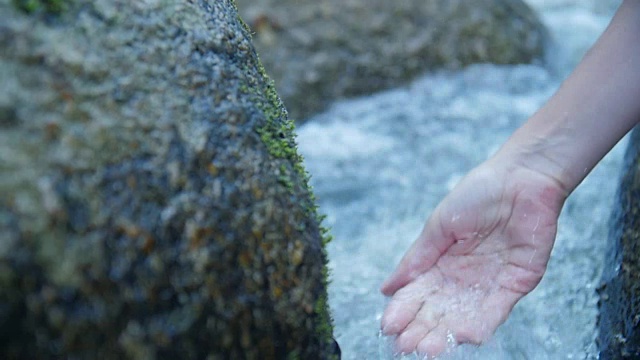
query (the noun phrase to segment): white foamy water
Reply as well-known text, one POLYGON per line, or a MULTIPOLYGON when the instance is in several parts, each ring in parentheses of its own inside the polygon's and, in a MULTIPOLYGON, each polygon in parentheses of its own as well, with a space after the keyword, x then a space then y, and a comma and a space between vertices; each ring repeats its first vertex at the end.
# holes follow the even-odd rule
MULTIPOLYGON (((430 212, 463 175, 494 152, 512 132, 552 95, 567 74, 606 26, 614 8, 609 2, 530 0, 549 28, 555 44, 545 64, 513 66, 475 65, 459 72, 442 72, 422 77, 406 87, 340 103, 298 128, 298 142, 323 212, 335 238, 329 247, 332 282, 329 288, 330 302, 335 321, 335 334, 345 359, 394 359, 389 339, 378 337, 379 322, 386 300, 378 291, 380 284, 393 269, 421 229, 430 212)), ((607 239, 607 224, 624 151, 624 140, 596 168, 568 200, 561 215, 557 239, 547 271, 539 287, 519 302, 508 320, 488 343, 479 347, 459 346, 441 359, 597 359, 595 342, 597 307, 596 287, 599 281, 607 239)))

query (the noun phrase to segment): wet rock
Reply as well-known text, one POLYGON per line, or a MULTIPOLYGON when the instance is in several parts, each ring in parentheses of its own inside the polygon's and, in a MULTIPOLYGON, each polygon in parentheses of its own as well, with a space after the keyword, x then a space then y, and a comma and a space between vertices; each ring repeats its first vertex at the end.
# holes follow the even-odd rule
POLYGON ((472 63, 487 62, 502 64, 527 63, 542 56, 546 31, 533 11, 522 0, 483 0, 479 1, 423 0, 390 1, 385 0, 237 0, 239 10, 252 29, 256 46, 267 71, 274 79, 278 90, 292 117, 300 121, 324 108, 335 99, 365 94, 400 85, 419 74, 438 68, 458 68, 472 63))
POLYGON ((132 359, 233 359, 332 358, 339 351, 332 337, 332 326, 326 302, 325 236, 294 140, 292 123, 257 58, 248 33, 231 0, 105 1, 0 1, 0 289, 0 353, 3 359, 77 358, 132 359))
POLYGON ((625 162, 617 200, 614 205, 611 222, 610 237, 610 251, 607 257, 605 273, 603 275, 603 284, 598 290, 600 296, 599 303, 599 316, 598 323, 599 329, 598 342, 601 359, 640 359, 640 133, 639 129, 634 129, 625 157, 625 162))

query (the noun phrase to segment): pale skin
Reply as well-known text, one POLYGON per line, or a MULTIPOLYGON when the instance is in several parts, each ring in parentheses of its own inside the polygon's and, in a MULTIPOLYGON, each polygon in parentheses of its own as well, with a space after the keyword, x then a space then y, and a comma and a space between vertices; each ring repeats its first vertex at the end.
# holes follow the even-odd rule
POLYGON ((397 336, 395 343, 397 352, 436 356, 446 349, 447 342, 479 344, 489 339, 499 325, 505 321, 515 304, 536 287, 545 272, 556 234, 558 216, 566 199, 601 159, 640 119, 640 0, 625 0, 618 10, 605 32, 549 101, 509 138, 496 154, 473 170, 450 192, 434 210, 420 234, 381 289, 384 294, 392 297, 383 315, 381 326, 384 334, 397 336))

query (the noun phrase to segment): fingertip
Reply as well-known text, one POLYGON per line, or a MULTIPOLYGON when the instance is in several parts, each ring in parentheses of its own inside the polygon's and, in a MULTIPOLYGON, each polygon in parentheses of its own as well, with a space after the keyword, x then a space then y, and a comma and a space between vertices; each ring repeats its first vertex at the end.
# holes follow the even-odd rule
POLYGON ((381 321, 381 330, 383 335, 387 336, 391 335, 395 335, 401 332, 405 328, 409 321, 405 322, 403 317, 394 317, 395 313, 391 313, 387 310, 385 312, 381 321))
POLYGON ((432 359, 442 354, 446 350, 447 346, 447 334, 440 330, 434 330, 425 336, 418 344, 416 349, 419 354, 427 358, 432 359))
POLYGON ((405 329, 410 322, 414 320, 421 305, 421 303, 415 303, 409 302, 409 303, 392 300, 385 310, 381 322, 381 329, 384 335, 394 335, 398 334, 405 329))
POLYGON ((400 287, 396 285, 396 282, 393 276, 392 274, 392 276, 388 278, 384 281, 380 287, 380 291, 386 296, 392 296, 399 288, 400 287))
POLYGON ((387 296, 391 296, 397 291, 428 271, 436 262, 442 253, 438 246, 434 246, 426 244, 419 238, 406 253, 395 270, 383 283, 380 288, 381 292, 387 296))
POLYGON ((462 343, 468 344, 479 345, 483 343, 483 342, 487 340, 487 335, 482 332, 481 329, 475 328, 470 329, 461 329, 455 333, 455 340, 456 344, 464 344, 462 343))
POLYGON ((415 279, 421 272, 412 269, 408 267, 401 263, 398 267, 382 284, 380 288, 383 294, 387 296, 391 296, 395 294, 398 290, 404 287, 415 279))
POLYGON ((409 354, 415 352, 417 348, 418 343, 422 340, 423 335, 420 334, 415 331, 407 331, 399 335, 395 343, 395 348, 396 352, 405 354, 409 354))
POLYGON ((389 276, 383 283, 380 288, 382 293, 387 296, 391 296, 395 294, 398 290, 404 287, 416 278, 416 277, 422 273, 416 271, 412 271, 401 265, 400 265, 396 271, 389 276))

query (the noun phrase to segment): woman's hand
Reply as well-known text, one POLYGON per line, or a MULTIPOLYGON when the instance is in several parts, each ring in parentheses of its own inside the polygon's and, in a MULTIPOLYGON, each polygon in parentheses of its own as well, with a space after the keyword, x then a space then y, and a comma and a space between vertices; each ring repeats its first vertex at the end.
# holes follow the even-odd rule
POLYGON ((423 355, 434 356, 444 351, 448 342, 481 343, 489 338, 500 324, 504 322, 517 301, 536 287, 545 271, 555 237, 557 221, 566 193, 558 182, 548 176, 526 168, 505 166, 495 157, 469 173, 437 207, 418 238, 406 254, 396 270, 382 286, 382 293, 393 296, 384 313, 381 326, 385 335, 397 335, 396 346, 398 352, 409 353, 416 351, 423 355))
POLYGON ((421 234, 407 253, 394 273, 382 286, 383 294, 394 295, 383 316, 382 327, 385 334, 398 336, 396 342, 399 351, 407 353, 415 351, 433 356, 443 351, 448 341, 480 343, 488 338, 505 319, 517 301, 536 287, 544 273, 555 237, 557 220, 564 201, 598 162, 640 120, 640 40, 640 1, 625 0, 603 34, 551 99, 509 138, 497 154, 467 175, 434 211, 421 234))

